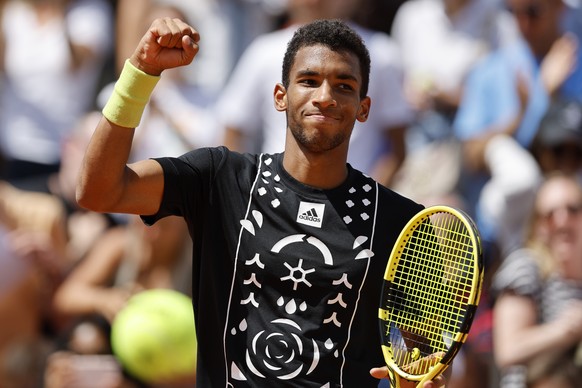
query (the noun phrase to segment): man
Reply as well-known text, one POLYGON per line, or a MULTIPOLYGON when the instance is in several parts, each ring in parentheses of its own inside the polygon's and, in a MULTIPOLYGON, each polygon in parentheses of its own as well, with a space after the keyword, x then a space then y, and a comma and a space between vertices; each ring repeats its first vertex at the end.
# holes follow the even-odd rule
MULTIPOLYGON (((356 9, 361 7, 361 1, 351 0, 288 0, 287 5, 288 21, 286 27, 260 36, 249 45, 238 62, 217 103, 217 118, 224 130, 224 145, 232 150, 243 152, 258 150, 268 153, 283 151, 285 142, 285 116, 273 108, 272 97, 273 85, 280 81, 281 64, 285 51, 285 45, 300 26, 319 19, 335 19, 350 20, 356 9)), ((357 122, 351 135, 348 162, 357 169, 369 175, 385 186, 391 187, 395 177, 406 157, 405 132, 414 117, 412 109, 405 99, 403 91, 403 77, 398 47, 387 34, 364 28, 350 21, 349 25, 365 40, 373 63, 370 76, 371 81, 368 94, 376 107, 365 122, 357 122)))
MULTIPOLYGON (((184 216, 195 244, 193 256, 193 301, 199 345, 197 372, 197 386, 378 386, 377 378, 386 377, 387 368, 369 368, 384 364, 379 345, 377 306, 386 259, 403 225, 423 207, 381 186, 346 163, 349 140, 355 121, 365 121, 370 110, 370 98, 366 96, 370 64, 367 49, 357 34, 340 21, 319 21, 301 28, 290 42, 283 64, 283 80, 274 89, 275 107, 287 115, 287 136, 284 154, 241 155, 223 147, 194 150, 178 158, 162 158, 126 165, 134 130, 149 94, 164 69, 190 64, 198 50, 199 33, 179 20, 166 18, 155 20, 126 64, 86 153, 77 193, 79 204, 96 211, 139 213, 148 224, 170 214, 184 216)), ((423 387, 443 386, 443 376, 423 387)))

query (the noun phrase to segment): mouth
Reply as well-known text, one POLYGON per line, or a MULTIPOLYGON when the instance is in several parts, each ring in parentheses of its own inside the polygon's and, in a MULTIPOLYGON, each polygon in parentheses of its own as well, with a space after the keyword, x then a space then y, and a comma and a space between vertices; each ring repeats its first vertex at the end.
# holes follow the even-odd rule
POLYGON ((324 113, 317 111, 319 112, 308 112, 305 116, 311 119, 317 120, 320 121, 336 121, 340 119, 338 118, 328 114, 324 113))

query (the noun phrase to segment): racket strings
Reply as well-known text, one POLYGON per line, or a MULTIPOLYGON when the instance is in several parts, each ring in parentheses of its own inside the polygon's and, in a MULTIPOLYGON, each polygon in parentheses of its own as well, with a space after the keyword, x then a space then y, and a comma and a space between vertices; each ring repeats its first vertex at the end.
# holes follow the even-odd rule
POLYGON ((421 358, 437 352, 446 352, 450 346, 454 335, 462 326, 471 292, 473 271, 473 246, 470 235, 464 224, 455 218, 437 214, 430 219, 426 219, 418 225, 404 244, 392 283, 393 288, 388 297, 387 306, 391 315, 392 324, 389 329, 394 359, 398 365, 407 365, 407 373, 416 374, 423 374, 439 360, 434 359, 424 362, 421 358))

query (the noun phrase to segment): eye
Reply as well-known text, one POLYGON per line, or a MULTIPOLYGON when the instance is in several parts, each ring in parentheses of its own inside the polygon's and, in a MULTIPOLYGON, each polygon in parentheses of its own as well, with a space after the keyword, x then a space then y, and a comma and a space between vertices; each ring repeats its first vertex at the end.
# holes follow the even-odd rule
POLYGON ((305 79, 301 79, 300 78, 299 83, 307 86, 316 86, 317 84, 316 80, 310 78, 306 78, 305 79))
POLYGON ((350 84, 344 83, 343 83, 339 85, 340 88, 347 91, 352 91, 356 89, 350 84))

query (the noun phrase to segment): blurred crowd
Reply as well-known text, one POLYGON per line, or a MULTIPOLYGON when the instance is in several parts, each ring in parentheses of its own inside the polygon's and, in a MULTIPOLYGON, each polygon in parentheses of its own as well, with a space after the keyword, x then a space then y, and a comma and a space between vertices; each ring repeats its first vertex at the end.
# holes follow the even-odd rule
POLYGON ((194 385, 191 381, 151 384, 131 375, 112 355, 110 336, 112 322, 131 296, 144 290, 162 288, 190 294, 190 242, 184 221, 172 217, 147 228, 137 216, 92 213, 77 207, 75 199, 76 178, 86 145, 124 63, 153 19, 161 16, 178 17, 191 23, 201 34, 200 52, 191 66, 164 72, 137 130, 131 160, 161 156, 177 156, 193 148, 223 144, 240 152, 282 152, 286 119, 272 106, 273 87, 279 80, 286 43, 299 25, 322 17, 347 19, 366 41, 372 61, 369 95, 373 101, 369 121, 355 124, 348 162, 383 184, 427 206, 442 203, 463 209, 476 220, 484 246, 485 288, 468 342, 455 360, 449 388, 578 387, 582 376, 582 0, 0 0, 0 368, 0 388, 181 387, 194 385))

